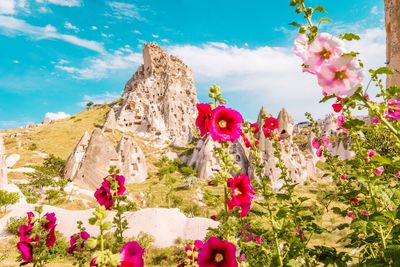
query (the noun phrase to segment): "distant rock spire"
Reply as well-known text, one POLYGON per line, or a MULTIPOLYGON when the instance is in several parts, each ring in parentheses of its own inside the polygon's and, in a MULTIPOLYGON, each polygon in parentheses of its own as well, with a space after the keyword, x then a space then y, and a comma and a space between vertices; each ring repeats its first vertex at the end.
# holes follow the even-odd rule
POLYGON ((5 148, 3 143, 3 139, 1 135, 0 136, 0 189, 4 189, 5 187, 8 183, 7 171, 7 167, 5 159, 5 148))

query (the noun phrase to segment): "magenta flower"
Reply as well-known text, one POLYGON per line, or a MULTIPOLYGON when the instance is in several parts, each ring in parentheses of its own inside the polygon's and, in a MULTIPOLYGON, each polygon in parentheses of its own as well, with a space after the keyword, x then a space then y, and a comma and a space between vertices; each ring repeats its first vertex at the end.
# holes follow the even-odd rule
POLYGON ((261 245, 262 243, 262 237, 258 235, 257 237, 256 235, 256 239, 255 237, 257 244, 261 245))
POLYGON ((31 244, 27 242, 18 242, 17 244, 17 248, 19 251, 20 252, 23 263, 21 263, 21 265, 25 265, 33 261, 33 248, 31 244))
POLYGON ((106 177, 104 179, 100 187, 96 190, 94 195, 99 204, 105 207, 106 209, 111 210, 114 204, 113 196, 121 196, 125 193, 126 189, 124 184, 125 182, 125 177, 120 175, 113 174, 106 177))
POLYGON ((223 106, 219 106, 213 110, 209 127, 210 134, 213 140, 219 142, 228 142, 226 141, 234 142, 240 137, 242 124, 242 115, 235 110, 223 106))
POLYGON ((361 211, 360 214, 362 216, 369 216, 369 215, 368 211, 361 211))
POLYGON ((138 242, 132 241, 131 242, 127 242, 121 250, 120 253, 121 260, 120 261, 120 265, 117 267, 140 267, 144 266, 144 262, 143 258, 144 250, 140 245, 138 242))
POLYGON ((370 162, 372 158, 372 156, 373 158, 376 154, 375 150, 371 149, 369 149, 367 153, 367 157, 366 158, 367 162, 370 162))
POLYGON ((92 258, 90 262, 90 267, 97 267, 98 266, 97 263, 97 257, 93 258, 92 258))
POLYGON ((349 211, 347 215, 347 216, 353 220, 355 220, 357 218, 355 214, 353 212, 349 211))
POLYGON ((241 254, 239 260, 240 258, 240 262, 245 262, 246 260, 246 255, 243 253, 241 254))
POLYGON ((252 128, 254 133, 255 134, 259 133, 259 129, 260 131, 259 126, 257 123, 251 123, 250 126, 251 130, 252 128))
POLYGON ((345 175, 341 175, 340 179, 344 181, 345 180, 347 180, 347 176, 345 175))
POLYGON ((377 167, 374 171, 374 174, 378 176, 381 176, 384 171, 384 167, 382 166, 377 167))
POLYGON ((83 248, 84 246, 84 241, 86 241, 89 237, 90 239, 90 234, 85 231, 81 231, 80 233, 73 235, 70 238, 70 246, 67 253, 72 254, 79 249, 77 249, 77 244, 76 244, 79 239, 81 239, 82 240, 80 248, 83 248))
POLYGON ((200 131, 200 135, 203 137, 204 136, 209 132, 209 128, 210 120, 212 112, 212 108, 211 108, 210 104, 196 104, 197 109, 198 111, 198 115, 195 122, 200 131))
POLYGON ((400 120, 400 101, 396 101, 398 100, 394 101, 388 102, 388 108, 385 112, 386 114, 386 118, 397 121, 398 120, 400 120))
POLYGON ((317 138, 313 138, 312 141, 312 147, 316 149, 319 149, 321 145, 321 143, 319 139, 317 138))
POLYGON ((304 231, 300 231, 300 228, 298 227, 295 228, 295 234, 297 235, 301 235, 299 236, 304 237, 305 235, 304 231))
POLYGON ((219 238, 215 237, 210 237, 204 244, 198 256, 198 263, 199 267, 237 267, 238 265, 236 258, 236 249, 235 245, 229 242, 224 240, 220 240, 219 238))
POLYGON ((325 136, 322 136, 321 139, 323 144, 327 149, 330 143, 329 139, 325 136))
POLYGON ((396 177, 400 177, 400 171, 395 174, 396 177))
POLYGON ((308 72, 312 73, 316 73, 320 71, 322 65, 327 62, 335 58, 339 57, 345 52, 344 43, 339 39, 327 33, 321 33, 311 42, 308 48, 308 55, 304 62, 306 66, 308 72))
POLYGON ((380 119, 378 117, 374 117, 372 120, 372 123, 375 124, 379 124, 380 123, 380 119))
POLYGON ((241 211, 241 217, 245 217, 249 212, 252 200, 255 196, 255 192, 249 178, 246 174, 243 174, 227 180, 227 185, 231 190, 231 198, 227 198, 227 204, 230 211, 235 207, 240 207, 241 211))
POLYGON ((343 56, 338 58, 333 59, 328 63, 322 65, 320 70, 317 74, 319 84, 327 95, 335 95, 341 97, 348 97, 353 95, 357 89, 361 87, 364 76, 361 68, 358 62, 355 58, 348 56, 343 56))
POLYGON ((345 118, 343 115, 339 115, 337 118, 338 126, 338 130, 343 129, 343 125, 346 119, 345 118))
POLYGON ((317 149, 316 151, 316 155, 319 157, 322 157, 322 150, 321 149, 317 149))

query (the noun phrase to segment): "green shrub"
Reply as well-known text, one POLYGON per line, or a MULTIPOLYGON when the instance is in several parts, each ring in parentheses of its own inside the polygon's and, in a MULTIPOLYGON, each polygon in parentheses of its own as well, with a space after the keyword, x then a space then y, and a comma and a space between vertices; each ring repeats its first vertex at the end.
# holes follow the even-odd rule
POLYGON ((27 224, 28 222, 27 217, 19 217, 21 218, 14 217, 10 217, 8 221, 7 222, 7 230, 10 234, 17 235, 19 234, 19 227, 24 224, 27 224))
POLYGON ((15 192, 8 192, 4 190, 0 190, 0 209, 3 208, 5 213, 7 211, 7 207, 10 205, 16 204, 19 200, 19 194, 15 192))
POLYGON ((34 143, 33 143, 29 145, 28 149, 32 151, 37 149, 38 148, 36 144, 34 143))

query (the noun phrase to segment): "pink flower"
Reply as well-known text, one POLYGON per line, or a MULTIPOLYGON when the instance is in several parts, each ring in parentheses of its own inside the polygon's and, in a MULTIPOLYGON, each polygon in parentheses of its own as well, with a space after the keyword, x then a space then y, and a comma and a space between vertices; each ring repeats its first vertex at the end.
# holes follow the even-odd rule
POLYGON ((240 262, 245 262, 246 260, 246 255, 243 253, 241 254, 239 260, 240 258, 240 262))
POLYGON ((301 233, 299 227, 296 227, 295 230, 295 234, 297 235, 301 235, 301 237, 304 237, 305 235, 304 231, 301 231, 301 233))
POLYGON ((338 124, 338 130, 343 129, 343 125, 345 121, 345 117, 343 115, 339 115, 337 118, 338 124))
POLYGON ((333 105, 332 103, 333 110, 337 113, 341 111, 343 107, 340 103, 334 103, 333 105))
POLYGON ((266 129, 273 131, 274 131, 274 130, 279 128, 279 120, 271 116, 272 117, 267 118, 264 123, 263 128, 266 129))
POLYGON ((33 248, 31 244, 27 242, 18 242, 17 244, 17 248, 19 251, 21 255, 23 262, 21 265, 25 265, 31 262, 33 258, 33 248))
POLYGON ((144 262, 143 258, 144 250, 140 245, 138 242, 132 241, 131 242, 127 242, 121 250, 120 253, 120 265, 117 267, 140 267, 144 266, 144 262))
POLYGON ((395 174, 396 177, 400 177, 400 171, 395 174))
POLYGON ((255 238, 257 243, 260 245, 262 244, 262 237, 258 235, 259 236, 255 236, 257 237, 255 238))
POLYGON ((367 159, 366 157, 367 162, 370 162, 372 158, 372 156, 373 158, 376 154, 375 150, 371 149, 369 149, 367 155, 367 159))
POLYGON ((317 74, 319 84, 328 95, 335 95, 341 97, 348 97, 353 95, 357 89, 361 87, 364 76, 361 68, 358 62, 355 58, 348 56, 342 56, 342 57, 333 59, 328 63, 322 65, 320 70, 317 74))
POLYGON ((317 138, 313 138, 312 141, 312 147, 316 149, 319 149, 321 145, 321 143, 319 139, 317 138))
POLYGON ((355 220, 357 218, 355 214, 353 212, 349 211, 347 215, 347 216, 353 220, 355 220))
POLYGON ((369 215, 368 211, 361 211, 360 214, 362 216, 369 216, 369 215))
POLYGON ((209 127, 210 134, 213 140, 219 142, 228 142, 226 141, 234 142, 240 137, 242 124, 242 115, 235 110, 223 106, 219 106, 213 110, 209 127))
POLYGON ((263 132, 265 137, 269 139, 272 139, 274 136, 274 132, 266 128, 263 128, 263 132))
POLYGON ((347 176, 345 175, 341 175, 340 179, 343 180, 347 180, 347 176))
POLYGON ((125 192, 126 189, 124 184, 125 182, 125 177, 120 175, 113 174, 106 177, 104 179, 101 185, 101 187, 96 190, 94 195, 99 204, 103 206, 107 209, 109 210, 113 208, 114 202, 113 197, 116 196, 122 196, 125 192), (115 185, 114 187, 111 185, 115 185))
POLYGON ((97 263, 97 257, 93 258, 92 258, 90 262, 90 267, 97 267, 98 266, 97 263))
POLYGON ((322 150, 321 149, 317 149, 316 154, 318 157, 322 157, 322 150))
POLYGON ((67 253, 72 254, 77 250, 77 244, 76 244, 79 239, 81 239, 82 240, 80 248, 83 248, 84 246, 84 241, 86 241, 91 236, 85 231, 81 231, 80 233, 73 235, 70 238, 70 246, 67 253))
POLYGON ((322 136, 321 139, 324 146, 327 147, 329 146, 330 142, 328 138, 324 136, 322 136))
POLYGON ((308 56, 304 59, 304 63, 307 67, 307 71, 314 74, 319 72, 323 64, 331 60, 339 57, 345 52, 344 43, 339 39, 327 33, 321 33, 311 42, 308 48, 308 56))
POLYGON ((198 256, 198 263, 199 267, 237 267, 238 265, 236 258, 236 249, 235 245, 229 242, 224 240, 220 240, 219 238, 215 237, 210 237, 204 244, 198 256))
MULTIPOLYGON (((185 250, 187 253, 187 258, 191 261, 189 262, 193 263, 197 262, 197 257, 196 255, 193 259, 193 255, 192 251, 198 252, 200 251, 204 244, 201 240, 195 240, 193 244, 194 245, 187 245, 185 246, 185 250)), ((182 266, 185 266, 184 262, 182 266)))
POLYGON ((255 196, 255 192, 249 178, 246 174, 242 174, 233 178, 228 179, 227 184, 231 191, 231 198, 227 198, 227 204, 230 211, 235 207, 240 207, 241 211, 241 217, 245 217, 249 212, 252 200, 255 196))
POLYGON ((386 118, 397 121, 398 120, 400 120, 400 101, 390 101, 392 102, 388 102, 388 108, 385 112, 386 114, 386 118))
POLYGON ((379 124, 380 123, 380 119, 378 117, 374 117, 372 120, 372 123, 375 124, 379 124))
POLYGON ((309 55, 308 49, 309 47, 309 41, 306 35, 304 34, 299 34, 295 40, 294 46, 293 50, 296 55, 303 59, 304 62, 308 57, 309 55))
POLYGON ((381 176, 384 171, 384 167, 382 166, 377 167, 374 171, 374 174, 378 176, 381 176))
POLYGON ((195 122, 200 131, 200 135, 203 137, 204 136, 209 132, 209 128, 210 120, 212 112, 212 108, 211 108, 210 104, 196 104, 197 109, 198 111, 198 115, 195 122))

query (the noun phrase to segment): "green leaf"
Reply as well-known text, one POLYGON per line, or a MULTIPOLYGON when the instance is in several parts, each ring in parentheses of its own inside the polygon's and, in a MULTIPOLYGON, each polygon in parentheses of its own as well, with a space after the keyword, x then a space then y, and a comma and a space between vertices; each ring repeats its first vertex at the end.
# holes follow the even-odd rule
POLYGON ((319 102, 320 103, 324 103, 329 100, 337 97, 334 96, 332 95, 328 96, 324 96, 319 102))
POLYGON ((296 22, 292 22, 290 23, 289 24, 289 25, 297 27, 302 27, 302 25, 296 22))
POLYGON ((356 40, 360 40, 360 36, 357 35, 353 33, 347 33, 339 35, 339 37, 340 39, 349 41, 356 40))
POLYGON ((329 18, 319 18, 320 23, 321 22, 330 23, 332 20, 329 18))
POLYGON ((96 248, 98 240, 97 242, 97 238, 93 237, 91 237, 84 242, 86 243, 84 243, 87 248, 91 250, 92 249, 96 248))
POLYGON ((315 9, 313 10, 321 12, 322 13, 327 13, 326 9, 322 6, 317 6, 313 8, 315 9))

